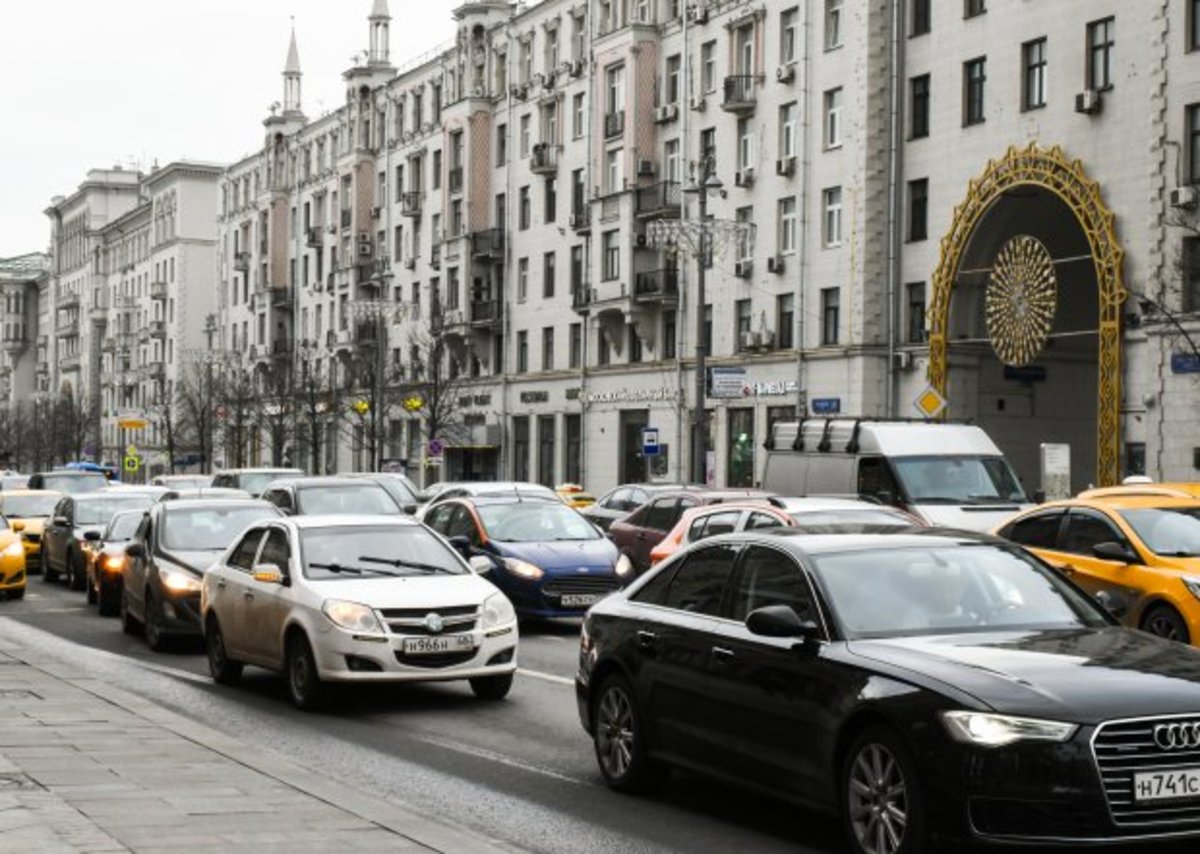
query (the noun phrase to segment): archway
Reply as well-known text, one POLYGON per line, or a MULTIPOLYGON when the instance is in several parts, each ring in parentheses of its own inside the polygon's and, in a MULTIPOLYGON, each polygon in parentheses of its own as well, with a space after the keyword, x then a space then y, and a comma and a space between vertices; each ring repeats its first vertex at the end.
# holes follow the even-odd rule
MULTIPOLYGON (((1069 160, 1058 146, 1047 149, 1032 144, 1024 148, 1010 147, 1003 157, 989 162, 983 173, 969 184, 966 198, 956 207, 949 232, 941 239, 939 264, 933 275, 929 311, 929 381, 942 395, 948 395, 950 347, 981 344, 968 333, 951 334, 951 305, 957 288, 971 275, 992 275, 1003 250, 1012 248, 1016 239, 1030 236, 1045 247, 1046 262, 1055 273, 1075 264, 1074 282, 1093 281, 1097 296, 1086 311, 1081 304, 1082 288, 1062 288, 1070 311, 1060 311, 1040 339, 1016 348, 1037 357, 1046 342, 1081 341, 1091 334, 1097 377, 1095 399, 1095 483, 1114 484, 1119 474, 1121 348, 1120 307, 1126 296, 1123 279, 1123 253, 1115 234, 1115 218, 1102 199, 1099 185, 1088 177, 1079 160, 1069 160), (1084 328, 1062 327, 1082 322, 1084 328)), ((1002 342, 990 331, 981 338, 1002 362, 1012 365, 1013 341, 1002 342)), ((1092 353, 1077 346, 1090 360, 1092 353)))

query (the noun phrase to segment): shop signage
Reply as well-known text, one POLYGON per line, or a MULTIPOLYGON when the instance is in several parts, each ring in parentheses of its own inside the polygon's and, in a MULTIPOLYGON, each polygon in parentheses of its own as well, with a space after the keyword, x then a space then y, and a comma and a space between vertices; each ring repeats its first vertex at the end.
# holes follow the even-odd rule
POLYGON ((1071 462, 1070 445, 1063 443, 1042 443, 1040 447, 1041 465, 1041 484, 1046 500, 1061 500, 1071 497, 1071 462))
POLYGON ((747 396, 751 393, 755 396, 785 396, 795 394, 799 391, 799 383, 793 379, 788 381, 760 382, 747 386, 747 396))
POLYGON ((570 401, 579 400, 581 396, 581 388, 577 387, 566 388, 565 395, 566 400, 570 401))
POLYGON ((680 398, 682 393, 677 389, 659 388, 661 389, 621 389, 605 392, 580 392, 579 399, 585 403, 609 403, 632 402, 672 401, 680 398))
POLYGON ((1200 354, 1194 353, 1172 353, 1171 358, 1171 369, 1172 373, 1180 374, 1185 373, 1200 373, 1200 354))
POLYGON ((478 395, 464 395, 459 398, 459 403, 461 407, 476 406, 491 406, 491 394, 480 394, 478 395))
POLYGON ((1029 365, 1019 366, 1005 365, 1003 369, 1003 378, 1007 381, 1015 381, 1024 383, 1043 382, 1047 380, 1047 368, 1042 365, 1029 365))
POLYGON ((746 396, 746 368, 734 367, 714 367, 709 370, 709 396, 716 398, 740 398, 746 396))
POLYGON ((832 397, 834 398, 814 398, 810 401, 813 414, 837 414, 841 412, 841 403, 840 398, 832 397))
POLYGON ((526 391, 520 393, 520 399, 521 403, 544 403, 549 401, 549 393, 545 391, 526 391))

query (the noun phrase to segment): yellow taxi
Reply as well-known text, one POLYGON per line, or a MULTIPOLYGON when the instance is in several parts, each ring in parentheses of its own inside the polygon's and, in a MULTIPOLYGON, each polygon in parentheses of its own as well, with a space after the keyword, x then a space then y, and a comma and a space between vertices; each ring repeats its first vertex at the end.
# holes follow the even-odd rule
POLYGON ((1012 518, 994 532, 1025 547, 1055 567, 1100 601, 1125 624, 1176 641, 1200 645, 1200 499, 1178 492, 1146 487, 1089 491, 1073 499, 1046 503, 1012 518))
POLYGON ((24 597, 27 579, 25 551, 20 534, 10 529, 4 517, 0 515, 0 568, 0 591, 10 599, 20 599, 24 597))
POLYGON ((581 485, 572 483, 564 483, 555 487, 555 492, 564 503, 573 508, 580 509, 593 505, 596 500, 594 496, 586 492, 581 485))
POLYGON ((31 573, 41 571, 41 541, 43 529, 63 493, 49 490, 11 490, 0 492, 0 515, 8 520, 8 527, 19 535, 24 548, 26 570, 31 573))

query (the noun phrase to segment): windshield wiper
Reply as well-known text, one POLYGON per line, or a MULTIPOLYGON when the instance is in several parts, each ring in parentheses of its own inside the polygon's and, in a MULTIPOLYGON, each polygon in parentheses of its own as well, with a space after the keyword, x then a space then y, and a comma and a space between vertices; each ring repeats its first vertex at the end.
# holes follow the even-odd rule
MULTIPOLYGON (((403 559, 395 559, 366 556, 360 556, 358 559, 365 562, 386 564, 397 568, 405 568, 414 569, 431 573, 435 573, 456 574, 444 567, 420 562, 411 561, 403 559)), ((398 573, 388 573, 394 575, 398 573)))
POLYGON ((359 575, 369 572, 389 576, 396 576, 400 574, 383 569, 372 567, 354 567, 341 565, 340 563, 333 562, 331 563, 309 563, 308 566, 315 569, 323 569, 337 574, 348 573, 359 575))

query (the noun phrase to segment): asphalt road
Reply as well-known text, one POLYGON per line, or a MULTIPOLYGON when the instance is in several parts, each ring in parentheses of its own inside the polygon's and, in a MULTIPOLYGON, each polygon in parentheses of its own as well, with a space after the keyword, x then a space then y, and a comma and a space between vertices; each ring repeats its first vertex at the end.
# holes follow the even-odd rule
POLYGON ((589 852, 841 852, 839 826, 829 818, 774 803, 694 777, 676 774, 654 798, 632 798, 607 791, 596 769, 590 742, 578 723, 572 683, 579 631, 578 621, 535 623, 521 628, 520 671, 511 694, 503 703, 479 703, 464 684, 350 689, 326 713, 298 713, 288 704, 278 676, 251 668, 237 687, 211 685, 201 645, 188 643, 165 655, 149 652, 141 638, 124 636, 116 619, 100 618, 79 593, 32 578, 25 600, 0 603, 0 635, 8 635, 84 666, 89 672, 248 742, 264 745, 361 788, 454 821, 529 850, 565 854, 589 852))

